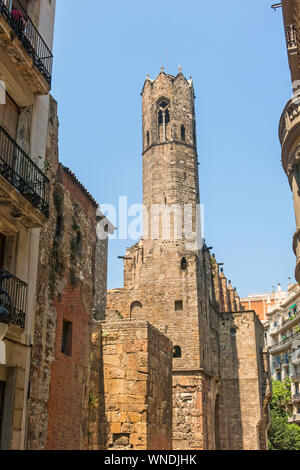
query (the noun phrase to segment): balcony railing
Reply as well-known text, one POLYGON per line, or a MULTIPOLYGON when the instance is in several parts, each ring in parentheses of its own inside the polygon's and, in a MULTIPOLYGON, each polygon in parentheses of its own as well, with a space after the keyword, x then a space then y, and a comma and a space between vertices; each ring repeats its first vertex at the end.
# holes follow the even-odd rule
POLYGON ((37 166, 0 125, 0 174, 28 200, 30 201, 32 205, 47 217, 49 216, 49 180, 37 166))
POLYGON ((0 305, 2 305, 10 312, 12 319, 11 323, 23 329, 25 328, 26 313, 27 291, 27 284, 11 274, 7 271, 0 268, 0 305))
POLYGON ((288 343, 289 343, 290 340, 295 339, 300 337, 300 331, 299 331, 287 337, 277 344, 272 345, 269 349, 271 351, 276 350, 276 349, 281 347, 288 343))
POLYGON ((0 12, 12 29, 20 41, 27 52, 32 58, 35 66, 40 72, 51 87, 51 77, 52 71, 53 55, 41 36, 25 10, 18 0, 13 0, 12 3, 8 0, 0 0, 0 12))

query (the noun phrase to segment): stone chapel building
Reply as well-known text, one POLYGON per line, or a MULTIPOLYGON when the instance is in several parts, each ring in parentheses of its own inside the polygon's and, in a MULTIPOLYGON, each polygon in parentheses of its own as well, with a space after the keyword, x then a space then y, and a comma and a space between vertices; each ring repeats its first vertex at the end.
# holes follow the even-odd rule
POLYGON ((106 321, 94 323, 98 345, 102 342, 103 389, 99 392, 103 406, 99 427, 102 441, 93 442, 105 448, 169 449, 267 449, 268 402, 270 395, 270 384, 267 357, 264 353, 264 340, 263 327, 254 311, 241 311, 240 299, 206 245, 199 244, 198 208, 200 204, 196 136, 195 96, 192 79, 187 80, 180 70, 177 76, 168 75, 163 70, 154 81, 147 76, 142 93, 143 123, 143 202, 146 209, 144 217, 144 238, 127 250, 124 259, 124 288, 108 291, 106 321), (186 208, 190 208, 191 227, 180 235, 183 223, 180 217, 186 208), (153 337, 163 350, 154 352, 148 335, 140 333, 147 327, 153 329, 153 337), (151 356, 160 358, 156 365, 160 368, 156 377, 151 374, 151 356), (147 374, 148 385, 138 389, 141 373, 147 374), (154 207, 170 212, 166 220, 160 212, 153 215, 154 207), (167 237, 163 234, 167 219, 170 223, 170 233, 167 237), (149 410, 154 401, 157 415, 154 419, 149 410), (130 354, 135 355, 135 362, 130 365, 130 354), (172 366, 171 380, 168 381, 168 370, 172 366), (172 398, 165 387, 171 387, 172 380, 172 398), (144 354, 145 364, 138 359, 144 354))

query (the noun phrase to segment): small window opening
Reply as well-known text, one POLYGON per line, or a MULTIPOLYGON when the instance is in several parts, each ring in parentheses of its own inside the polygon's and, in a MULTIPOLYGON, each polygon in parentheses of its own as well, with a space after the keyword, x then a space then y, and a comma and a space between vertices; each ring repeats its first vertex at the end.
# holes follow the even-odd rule
POLYGON ((185 258, 182 258, 181 263, 181 270, 186 270, 187 268, 187 262, 185 258))
POLYGON ((66 355, 71 356, 72 354, 72 322, 67 321, 63 321, 62 340, 61 352, 66 355))
POLYGON ((231 328, 230 332, 230 336, 232 337, 236 337, 238 329, 238 327, 234 326, 235 327, 231 328))
POLYGON ((146 138, 147 140, 147 146, 149 146, 150 142, 150 135, 148 130, 147 132, 146 138))
POLYGON ((186 138, 186 132, 185 127, 183 124, 181 127, 181 140, 185 142, 186 138))
POLYGON ((175 301, 175 311, 182 311, 183 309, 183 301, 181 300, 179 301, 175 301))
POLYGON ((173 358, 181 358, 182 356, 182 352, 180 346, 174 346, 173 351, 173 358))

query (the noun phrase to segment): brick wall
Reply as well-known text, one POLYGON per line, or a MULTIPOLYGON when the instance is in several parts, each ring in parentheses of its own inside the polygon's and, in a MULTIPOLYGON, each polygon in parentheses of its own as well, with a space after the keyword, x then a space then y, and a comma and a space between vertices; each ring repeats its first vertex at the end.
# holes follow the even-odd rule
POLYGON ((48 425, 46 450, 69 450, 83 448, 84 432, 82 428, 82 418, 86 400, 87 374, 89 359, 90 316, 83 308, 80 289, 67 285, 61 294, 60 300, 56 299, 53 305, 57 313, 55 352, 55 359, 52 365, 49 398, 46 408, 48 413, 48 425), (72 346, 71 355, 62 354, 62 343, 63 321, 72 322, 72 346))

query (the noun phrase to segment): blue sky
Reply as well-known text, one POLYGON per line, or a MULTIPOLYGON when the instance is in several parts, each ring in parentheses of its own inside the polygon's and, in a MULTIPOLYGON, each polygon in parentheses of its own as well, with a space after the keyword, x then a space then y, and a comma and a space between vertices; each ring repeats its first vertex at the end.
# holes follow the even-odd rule
MULTIPOLYGON (((280 282, 285 287, 294 273, 295 259, 292 250, 292 238, 295 227, 292 194, 281 165, 280 145, 278 139, 278 123, 285 104, 292 94, 285 43, 281 9, 273 12, 270 0, 253 0, 249 3, 240 0, 216 1, 191 0, 187 3, 176 0, 153 1, 123 0, 84 2, 80 0, 57 0, 56 27, 54 49, 53 94, 59 105, 60 133, 60 160, 72 170, 100 204, 111 203, 117 206, 119 195, 128 195, 128 205, 142 201, 141 112, 141 92, 147 72, 154 79, 164 65, 168 73, 177 74, 180 63, 186 76, 192 75, 196 93, 197 130, 201 201, 205 206, 205 237, 209 246, 213 246, 219 262, 223 262, 227 277, 236 285, 241 295, 272 290, 272 286, 280 282)), ((123 286, 123 263, 116 258, 123 254, 130 241, 111 240, 109 248, 109 288, 123 286)))

